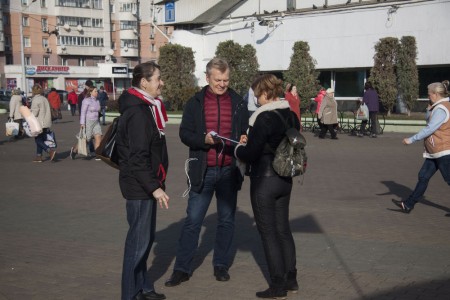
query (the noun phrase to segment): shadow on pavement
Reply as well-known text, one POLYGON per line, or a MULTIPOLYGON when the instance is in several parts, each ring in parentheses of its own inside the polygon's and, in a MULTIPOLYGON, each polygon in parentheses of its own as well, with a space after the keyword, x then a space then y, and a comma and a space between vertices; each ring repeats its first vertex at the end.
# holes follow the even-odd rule
POLYGON ((450 299, 450 278, 419 282, 413 282, 409 285, 401 287, 396 287, 393 289, 387 291, 383 291, 365 296, 364 299, 376 299, 374 300, 388 299, 450 299))

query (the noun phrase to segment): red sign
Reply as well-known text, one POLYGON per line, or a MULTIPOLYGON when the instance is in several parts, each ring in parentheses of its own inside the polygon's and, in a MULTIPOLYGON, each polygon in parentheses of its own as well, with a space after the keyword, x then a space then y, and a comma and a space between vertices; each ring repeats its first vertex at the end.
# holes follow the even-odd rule
POLYGON ((68 74, 69 72, 69 66, 37 66, 36 69, 36 74, 68 74))

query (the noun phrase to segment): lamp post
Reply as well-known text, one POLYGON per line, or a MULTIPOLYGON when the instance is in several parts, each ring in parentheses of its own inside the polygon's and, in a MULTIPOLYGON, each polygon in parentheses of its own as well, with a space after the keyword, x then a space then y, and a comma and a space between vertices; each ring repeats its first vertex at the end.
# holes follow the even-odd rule
POLYGON ((25 95, 27 95, 26 84, 26 69, 25 60, 24 45, 23 26, 23 13, 32 3, 36 2, 36 0, 32 0, 30 4, 21 9, 19 20, 20 42, 21 47, 21 51, 22 77, 22 91, 24 91, 25 95))

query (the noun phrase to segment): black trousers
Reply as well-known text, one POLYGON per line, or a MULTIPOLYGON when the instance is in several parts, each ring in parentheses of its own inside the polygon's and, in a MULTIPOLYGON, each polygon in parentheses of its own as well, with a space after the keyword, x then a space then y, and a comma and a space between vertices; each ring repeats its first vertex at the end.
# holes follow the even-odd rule
POLYGON ((295 245, 289 222, 289 206, 292 187, 292 178, 286 179, 276 176, 270 177, 251 177, 251 199, 252 207, 256 224, 261 237, 264 250, 272 283, 281 283, 288 271, 296 271, 296 254, 295 245))
POLYGON ((320 138, 324 138, 328 130, 330 133, 332 138, 336 137, 337 135, 336 130, 335 132, 334 128, 336 124, 322 124, 321 130, 319 136, 320 138))
MULTIPOLYGON (((373 112, 369 112, 369 117, 371 124, 371 134, 377 134, 378 132, 378 126, 377 113, 379 112, 374 111, 373 112)), ((363 121, 362 120, 360 131, 361 134, 363 134, 365 130, 366 126, 368 122, 367 120, 363 121)))

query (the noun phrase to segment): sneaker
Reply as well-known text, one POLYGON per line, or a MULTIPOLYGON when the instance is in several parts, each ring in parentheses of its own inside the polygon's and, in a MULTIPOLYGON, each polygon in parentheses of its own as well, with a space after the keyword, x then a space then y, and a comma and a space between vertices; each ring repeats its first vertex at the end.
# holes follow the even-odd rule
POLYGON ((74 151, 74 147, 71 147, 70 152, 70 156, 72 160, 74 160, 77 154, 78 153, 74 151))
POLYGON ((217 281, 226 281, 230 280, 230 276, 228 272, 228 269, 224 267, 219 266, 215 266, 217 267, 214 267, 214 276, 215 276, 217 281))
POLYGON ((36 158, 32 161, 38 163, 42 163, 43 162, 42 157, 43 156, 36 156, 36 158))
POLYGON ((52 149, 47 153, 49 153, 50 161, 53 161, 55 157, 56 153, 56 150, 52 149))
POLYGON ((373 138, 377 138, 377 135, 376 134, 372 134, 371 137, 373 138))
POLYGON ((401 212, 408 214, 411 212, 412 208, 407 207, 404 203, 404 202, 399 200, 393 199, 391 199, 394 204, 401 209, 401 212))
POLYGON ((357 133, 358 138, 359 137, 363 137, 364 135, 361 133, 357 133))

